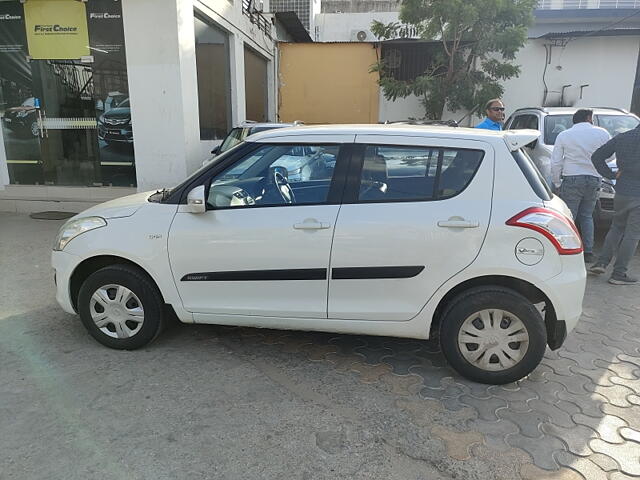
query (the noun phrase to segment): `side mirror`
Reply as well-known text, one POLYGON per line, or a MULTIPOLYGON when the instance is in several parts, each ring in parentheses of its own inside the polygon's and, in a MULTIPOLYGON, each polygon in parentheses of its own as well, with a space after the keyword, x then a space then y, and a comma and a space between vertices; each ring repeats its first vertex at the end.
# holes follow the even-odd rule
POLYGON ((220 148, 219 144, 218 146, 216 146, 211 150, 211 154, 216 155, 218 155, 220 148))
POLYGON ((205 185, 200 185, 191 190, 188 194, 187 199, 187 203, 182 210, 182 211, 195 214, 206 213, 205 185))

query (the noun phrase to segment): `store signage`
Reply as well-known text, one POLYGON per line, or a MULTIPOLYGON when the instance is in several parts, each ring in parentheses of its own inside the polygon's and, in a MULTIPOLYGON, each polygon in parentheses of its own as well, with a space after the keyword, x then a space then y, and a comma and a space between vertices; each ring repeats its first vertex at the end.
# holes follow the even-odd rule
POLYGON ((74 0, 27 0, 24 5, 25 23, 29 55, 33 59, 78 59, 89 54, 89 43, 85 3, 74 0))
POLYGON ((6 13, 8 14, 0 14, 0 20, 20 20, 23 18, 19 15, 13 15, 6 13))
POLYGON ((92 19, 120 19, 122 15, 116 14, 112 14, 108 12, 101 13, 93 12, 91 12, 89 18, 92 19))

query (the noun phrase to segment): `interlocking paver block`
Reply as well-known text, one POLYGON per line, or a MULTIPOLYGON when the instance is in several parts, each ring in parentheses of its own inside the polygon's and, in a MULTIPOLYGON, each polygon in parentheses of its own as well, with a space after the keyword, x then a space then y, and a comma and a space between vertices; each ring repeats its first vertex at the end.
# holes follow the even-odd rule
POLYGON ((505 400, 493 397, 488 399, 479 399, 466 395, 459 396, 459 401, 464 404, 475 409, 478 413, 479 418, 488 421, 496 421, 500 418, 496 415, 496 411, 507 406, 507 402, 505 400))
POLYGON ((567 376, 573 375, 569 368, 572 366, 576 366, 580 364, 574 360, 565 358, 563 357, 559 357, 557 353, 553 352, 555 354, 555 358, 553 358, 546 356, 543 359, 541 365, 543 365, 549 369, 550 373, 554 373, 558 375, 567 376))
POLYGON ((367 342, 363 338, 359 336, 349 335, 343 335, 341 336, 336 336, 329 339, 327 343, 333 345, 337 347, 339 352, 346 355, 353 354, 354 350, 359 347, 363 347, 367 345, 367 342))
POLYGON ((360 362, 358 362, 351 365, 351 370, 359 373, 360 377, 360 381, 364 383, 376 383, 379 381, 380 377, 391 372, 391 368, 387 365, 371 365, 360 362))
POLYGON ((615 375, 612 371, 605 369, 599 368, 594 370, 584 369, 578 366, 572 366, 568 368, 575 374, 583 376, 589 378, 594 385, 609 386, 614 386, 614 384, 610 381, 610 377, 615 375))
MULTIPOLYGON (((599 368, 595 366, 594 361, 598 359, 607 358, 607 356, 603 357, 601 353, 597 353, 586 351, 582 349, 579 353, 575 353, 561 349, 557 351, 559 356, 565 359, 571 360, 580 365, 584 368, 591 369, 595 369, 599 368)), ((606 354, 610 357, 612 354, 606 354)))
POLYGON ((612 387, 607 387, 591 384, 586 385, 587 390, 604 396, 610 404, 622 407, 633 406, 627 401, 627 396, 634 394, 634 391, 622 385, 616 385, 612 387))
POLYGON ((640 379, 630 379, 622 378, 614 375, 610 377, 611 382, 615 385, 621 385, 632 390, 632 391, 636 393, 640 391, 640 379))
POLYGON ((636 366, 636 368, 640 368, 640 355, 635 355, 621 354, 617 356, 618 360, 625 362, 630 363, 636 366))
POLYGON ((549 381, 553 381, 559 383, 564 386, 567 391, 572 394, 577 395, 585 395, 589 393, 585 388, 586 384, 591 384, 591 380, 589 378, 579 375, 572 374, 571 376, 558 375, 554 373, 548 373, 544 375, 549 381))
POLYGON ((517 425, 507 420, 491 421, 487 421, 480 419, 473 419, 467 425, 472 429, 480 432, 484 435, 486 444, 491 447, 503 451, 513 448, 505 442, 505 440, 507 435, 520 433, 517 425))
POLYGON ((588 459, 597 465, 606 472, 610 472, 618 470, 619 466, 615 460, 608 456, 600 453, 593 453, 588 459))
POLYGON ((597 437, 596 432, 589 428, 581 425, 578 425, 571 428, 566 428, 551 424, 552 423, 546 423, 541 426, 543 432, 548 435, 552 435, 562 440, 567 446, 570 452, 579 456, 588 456, 593 453, 588 445, 589 440, 597 437))
POLYGON ((392 354, 381 357, 381 362, 389 365, 396 375, 409 375, 409 369, 414 366, 420 366, 422 359, 417 356, 415 352, 393 352, 392 354))
POLYGON ((599 367, 606 368, 613 372, 618 377, 631 380, 638 379, 638 375, 633 372, 639 368, 639 367, 631 363, 625 362, 612 362, 604 360, 599 360, 594 363, 599 367))
POLYGON ((412 395, 418 390, 423 380, 418 375, 410 375, 400 376, 393 374, 386 374, 381 377, 381 380, 391 387, 391 392, 396 395, 412 395))
POLYGON ((541 423, 549 421, 549 417, 542 412, 535 411, 523 412, 516 412, 508 408, 505 408, 497 410, 496 415, 502 419, 508 420, 518 425, 521 434, 533 438, 541 438, 543 435, 540 429, 541 423))
POLYGON ((603 415, 598 419, 581 414, 577 414, 572 416, 576 424, 587 426, 596 431, 600 437, 602 439, 609 443, 623 443, 624 439, 620 435, 618 431, 619 429, 628 425, 626 421, 616 416, 610 415, 603 415))
POLYGON ((589 459, 577 457, 568 452, 558 452, 556 455, 556 460, 562 465, 575 470, 582 474, 587 480, 608 480, 606 472, 601 469, 598 465, 590 461, 589 459))
POLYGON ((634 395, 630 395, 627 397, 627 401, 632 404, 638 406, 640 406, 640 396, 633 394, 634 395))
POLYGON ((600 407, 602 411, 606 414, 619 417, 628 423, 630 427, 636 430, 640 430, 640 407, 634 406, 628 408, 620 407, 614 405, 608 404, 602 404, 600 407))
POLYGON ((559 400, 558 393, 564 391, 566 392, 566 388, 562 384, 555 381, 548 381, 543 382, 531 382, 527 384, 531 389, 535 391, 538 397, 539 398, 549 403, 557 403, 559 400))
POLYGON ((624 427, 619 430, 620 435, 621 435, 624 439, 635 442, 640 444, 640 432, 636 430, 626 427, 624 427))
POLYGON ((354 352, 363 356, 365 363, 372 365, 377 365, 382 363, 382 358, 389 355, 394 352, 390 349, 382 347, 375 347, 365 346, 363 347, 358 347, 354 349, 354 352))
POLYGON ((573 470, 565 468, 555 471, 549 471, 543 470, 532 464, 524 464, 520 471, 523 480, 585 480, 583 476, 577 472, 573 470))
POLYGON ((442 380, 448 378, 452 379, 454 374, 450 369, 424 365, 410 368, 410 373, 416 374, 422 377, 424 385, 431 388, 442 388, 442 380))
POLYGON ((554 437, 548 436, 542 440, 539 438, 535 439, 518 434, 510 434, 506 436, 506 443, 513 447, 522 449, 532 457, 535 465, 548 470, 558 470, 559 466, 553 457, 553 452, 565 450, 564 442, 554 437))
POLYGON ((493 397, 489 389, 490 386, 486 384, 482 384, 470 381, 465 381, 461 383, 466 393, 469 395, 479 399, 487 399, 493 397))
MULTIPOLYGON (((582 413, 582 411, 578 405, 572 402, 563 400, 558 400, 554 405, 558 408, 567 413, 571 415, 582 413)), ((598 409, 599 415, 601 415, 601 413, 598 409)))
POLYGON ((602 416, 601 406, 607 402, 606 398, 599 394, 595 393, 575 395, 565 391, 560 391, 558 394, 558 398, 563 401, 572 403, 578 406, 581 412, 586 415, 596 418, 601 418, 602 416))
POLYGON ((353 354, 349 355, 345 355, 337 353, 330 353, 325 356, 326 360, 333 364, 333 369, 343 372, 350 371, 353 364, 361 361, 362 357, 358 355, 353 354))
POLYGON ((314 345, 306 350, 307 357, 312 361, 325 361, 328 354, 337 353, 338 349, 335 345, 314 345))
POLYGON ((590 441, 590 446, 593 451, 605 454, 615 459, 620 466, 621 471, 629 475, 640 476, 640 444, 629 441, 622 444, 611 444, 599 439, 595 439, 590 441))
POLYGON ((533 410, 545 413, 553 424, 567 428, 574 426, 575 424, 570 414, 564 411, 556 406, 539 399, 534 399, 528 402, 528 404, 532 410, 533 410))
POLYGON ((507 386, 491 386, 488 390, 492 395, 503 399, 507 401, 510 409, 527 412, 530 408, 527 403, 530 400, 537 399, 539 397, 535 390, 526 386, 516 384, 512 384, 507 386))
POLYGON ((484 437, 479 433, 474 431, 464 432, 454 432, 438 425, 432 428, 431 432, 443 440, 446 446, 447 454, 454 459, 462 461, 471 458, 470 449, 473 445, 482 443, 484 437))

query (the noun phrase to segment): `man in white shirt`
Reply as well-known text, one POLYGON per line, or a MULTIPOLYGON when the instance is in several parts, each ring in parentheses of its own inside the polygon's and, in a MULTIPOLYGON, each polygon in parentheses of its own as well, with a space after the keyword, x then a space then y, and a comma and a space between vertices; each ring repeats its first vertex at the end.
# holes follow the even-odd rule
POLYGON ((562 132, 557 136, 551 160, 552 179, 555 187, 559 189, 559 195, 565 202, 570 209, 576 222, 580 229, 584 246, 584 256, 586 264, 596 261, 593 253, 594 233, 593 212, 597 201, 601 178, 591 161, 592 154, 600 147, 609 141, 611 137, 607 131, 592 124, 593 111, 589 109, 580 109, 573 116, 573 126, 569 129, 562 132))

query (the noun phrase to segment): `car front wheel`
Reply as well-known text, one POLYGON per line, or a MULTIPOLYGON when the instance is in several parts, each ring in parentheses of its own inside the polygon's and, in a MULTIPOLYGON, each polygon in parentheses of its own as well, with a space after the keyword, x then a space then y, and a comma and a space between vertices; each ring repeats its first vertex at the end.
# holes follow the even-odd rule
POLYGON ((515 291, 496 286, 474 288, 455 299, 445 312, 441 323, 440 338, 442 351, 453 368, 466 378, 478 382, 492 384, 503 384, 517 381, 532 372, 542 360, 546 347, 546 330, 540 313, 529 300, 515 291))
POLYGON ((128 350, 139 348, 153 341, 161 333, 164 323, 164 304, 161 294, 151 280, 139 269, 126 265, 114 265, 100 269, 89 276, 80 288, 78 299, 78 308, 81 319, 88 332, 99 342, 111 348, 128 350))

